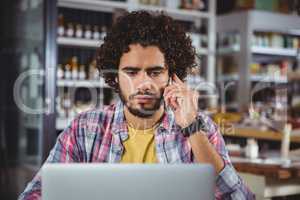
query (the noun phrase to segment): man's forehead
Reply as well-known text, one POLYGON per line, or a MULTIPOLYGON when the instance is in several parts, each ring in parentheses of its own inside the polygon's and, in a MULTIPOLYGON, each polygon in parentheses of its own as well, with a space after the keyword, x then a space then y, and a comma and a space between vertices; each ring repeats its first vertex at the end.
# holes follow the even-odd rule
POLYGON ((157 46, 152 46, 154 45, 144 47, 139 44, 133 44, 128 47, 130 47, 129 51, 124 53, 121 57, 120 62, 119 69, 128 68, 128 67, 135 68, 146 69, 156 67, 166 68, 164 55, 157 46))

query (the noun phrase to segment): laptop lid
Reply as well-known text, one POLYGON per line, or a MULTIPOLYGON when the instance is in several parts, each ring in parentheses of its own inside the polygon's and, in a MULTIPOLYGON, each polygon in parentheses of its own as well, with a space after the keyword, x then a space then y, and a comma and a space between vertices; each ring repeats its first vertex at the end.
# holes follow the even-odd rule
POLYGON ((93 200, 97 199, 114 200, 181 200, 185 199, 192 200, 209 200, 214 199, 215 172, 211 165, 201 164, 135 164, 45 164, 42 169, 42 200, 64 200, 68 199, 77 200, 93 200))

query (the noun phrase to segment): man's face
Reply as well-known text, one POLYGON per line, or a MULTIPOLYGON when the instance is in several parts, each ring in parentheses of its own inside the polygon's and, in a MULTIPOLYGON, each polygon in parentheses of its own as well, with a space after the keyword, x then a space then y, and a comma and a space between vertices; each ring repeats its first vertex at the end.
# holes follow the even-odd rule
POLYGON ((165 64, 164 54, 160 51, 158 47, 154 46, 143 47, 138 44, 133 44, 129 46, 131 51, 125 53, 121 56, 120 63, 118 71, 118 80, 120 91, 120 97, 123 102, 130 112, 136 116, 146 118, 151 116, 159 109, 161 104, 163 101, 163 97, 162 97, 164 89, 167 86, 169 77, 168 70, 165 64))

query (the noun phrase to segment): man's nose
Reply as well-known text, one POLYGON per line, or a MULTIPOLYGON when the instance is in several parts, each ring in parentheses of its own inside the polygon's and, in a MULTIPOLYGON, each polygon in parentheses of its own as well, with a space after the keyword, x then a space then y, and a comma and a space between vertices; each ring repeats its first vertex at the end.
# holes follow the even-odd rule
POLYGON ((144 74, 139 77, 139 81, 137 85, 137 89, 142 91, 149 90, 154 88, 153 83, 154 85, 153 81, 149 75, 145 72, 141 74, 144 74))

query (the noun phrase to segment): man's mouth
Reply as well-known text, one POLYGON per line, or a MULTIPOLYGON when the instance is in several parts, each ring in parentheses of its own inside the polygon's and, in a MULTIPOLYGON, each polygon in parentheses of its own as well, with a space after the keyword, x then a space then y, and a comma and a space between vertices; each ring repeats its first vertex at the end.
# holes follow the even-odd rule
POLYGON ((137 103, 147 103, 156 99, 156 97, 152 95, 137 95, 133 98, 135 99, 139 102, 137 103))

